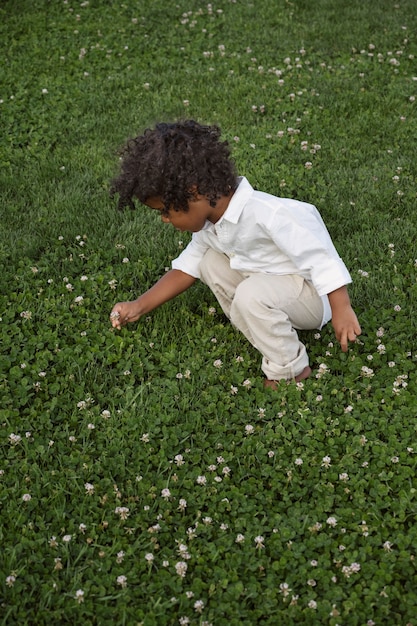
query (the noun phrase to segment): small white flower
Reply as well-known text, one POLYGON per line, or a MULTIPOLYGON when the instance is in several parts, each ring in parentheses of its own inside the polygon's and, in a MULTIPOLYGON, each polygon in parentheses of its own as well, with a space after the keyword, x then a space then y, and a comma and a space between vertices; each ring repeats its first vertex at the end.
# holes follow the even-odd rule
POLYGON ((198 476, 196 480, 197 484, 201 485, 205 485, 207 482, 207 480, 205 476, 198 476))
POLYGON ((256 545, 255 547, 261 549, 265 547, 264 542, 264 537, 262 536, 259 536, 255 537, 254 541, 256 545))
POLYGON ((117 584, 124 588, 127 586, 127 577, 123 575, 119 575, 116 580, 117 584))
POLYGON ((185 561, 181 561, 177 563, 176 564, 175 566, 176 572, 181 578, 184 578, 186 574, 188 567, 187 563, 185 561))
POLYGON ((333 516, 331 516, 327 518, 326 522, 329 526, 334 527, 337 525, 337 519, 333 516))
POLYGON ((123 551, 119 551, 117 554, 116 559, 116 561, 118 564, 122 563, 123 560, 125 556, 125 552, 123 551))
POLYGON ((116 507, 115 510, 115 514, 119 515, 120 519, 125 520, 126 520, 130 513, 129 510, 129 508, 125 507, 116 507))
POLYGON ((144 558, 148 563, 152 563, 153 562, 155 557, 154 556, 152 553, 147 553, 144 558))
POLYGON ((301 466, 303 463, 303 459, 301 458, 296 458, 294 462, 296 464, 294 465, 301 466))
POLYGON ((236 538, 235 541, 237 543, 243 543, 245 540, 245 536, 243 534, 239 533, 236 538))
POLYGON ((65 535, 62 537, 62 541, 65 543, 69 543, 71 541, 72 537, 72 535, 68 534, 69 535, 65 535))
POLYGON ((245 433, 248 434, 252 434, 254 431, 254 426, 249 424, 245 426, 245 433))
POLYGON ((282 593, 283 596, 286 597, 289 595, 292 590, 289 586, 288 583, 284 582, 285 583, 280 583, 279 588, 279 592, 282 593))
POLYGON ((313 610, 317 609, 317 602, 314 600, 310 600, 308 603, 308 608, 313 609, 313 610))
POLYGON ((322 467, 323 467, 327 468, 331 466, 331 458, 332 457, 326 456, 322 458, 322 467))
POLYGON ((78 589, 75 594, 75 596, 74 596, 78 603, 82 603, 84 600, 84 595, 85 595, 83 590, 79 589, 78 589))
POLYGON ((85 489, 88 495, 92 495, 94 492, 94 485, 88 482, 84 484, 85 489))
POLYGON ((161 494, 162 498, 167 499, 169 499, 171 497, 171 493, 169 489, 168 488, 164 488, 163 490, 162 488, 161 494))
POLYGON ((218 359, 214 361, 213 365, 217 368, 221 368, 222 366, 222 361, 219 359, 218 359))
POLYGON ((23 501, 26 502, 30 501, 32 497, 31 496, 29 493, 27 493, 23 495, 22 498, 23 501))
POLYGON ((196 612, 201 614, 203 610, 204 606, 204 602, 200 600, 197 600, 194 604, 194 608, 196 612))

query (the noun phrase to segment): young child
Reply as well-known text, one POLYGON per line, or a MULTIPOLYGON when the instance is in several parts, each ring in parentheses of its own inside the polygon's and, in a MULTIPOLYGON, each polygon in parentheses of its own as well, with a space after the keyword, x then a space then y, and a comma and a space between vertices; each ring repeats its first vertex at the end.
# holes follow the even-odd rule
POLYGON ((351 277, 336 250, 320 215, 314 206, 300 201, 279 198, 253 189, 246 178, 237 176, 227 142, 220 140, 220 129, 215 126, 205 126, 191 120, 172 124, 161 123, 128 142, 123 152, 120 175, 113 181, 112 194, 119 194, 119 208, 134 207, 133 198, 160 213, 162 223, 169 223, 179 230, 193 232, 191 242, 172 263, 172 268, 153 286, 134 301, 116 303, 110 315, 112 326, 119 329, 129 322, 135 322, 152 310, 186 290, 199 278, 212 290, 225 314, 262 355, 262 369, 266 377, 265 386, 275 388, 280 380, 302 381, 311 374, 307 352, 297 335, 297 329, 319 329, 331 319, 338 340, 343 351, 347 351, 349 341, 354 341, 362 331, 351 305, 346 285, 351 282, 351 277))

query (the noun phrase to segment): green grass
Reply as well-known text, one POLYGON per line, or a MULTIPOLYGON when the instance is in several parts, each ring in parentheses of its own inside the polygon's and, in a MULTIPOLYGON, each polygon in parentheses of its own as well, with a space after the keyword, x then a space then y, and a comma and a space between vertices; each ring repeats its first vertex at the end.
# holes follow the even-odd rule
POLYGON ((0 358, 0 504, 0 624, 86 624, 251 626, 255 625, 403 626, 416 624, 417 466, 416 302, 417 298, 416 140, 417 20, 414 0, 367 2, 362 0, 228 1, 220 4, 150 1, 67 3, 56 0, 6 0, 1 3, 0 168, 1 353, 0 358), (132 298, 153 284, 188 240, 144 210, 119 214, 108 195, 109 181, 117 170, 117 149, 126 139, 160 120, 183 117, 219 124, 232 145, 238 168, 259 189, 316 203, 354 279, 350 292, 364 332, 346 356, 338 350, 330 325, 319 334, 303 333, 316 375, 300 386, 291 384, 278 393, 263 391, 259 354, 225 320, 209 291, 201 283, 120 334, 112 331, 107 319, 114 302, 132 298), (182 561, 189 566, 183 578, 175 568, 182 561))

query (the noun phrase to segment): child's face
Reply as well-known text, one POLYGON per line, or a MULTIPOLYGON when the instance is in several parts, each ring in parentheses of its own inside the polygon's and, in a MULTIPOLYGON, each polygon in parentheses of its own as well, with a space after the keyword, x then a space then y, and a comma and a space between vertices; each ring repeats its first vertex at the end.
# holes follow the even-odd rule
POLYGON ((165 223, 170 223, 178 230, 182 231, 197 232, 203 228, 207 220, 212 221, 214 224, 220 217, 217 210, 210 205, 206 197, 197 195, 195 199, 189 201, 188 206, 188 211, 181 211, 169 210, 168 215, 164 214, 164 205, 160 197, 154 197, 148 198, 144 204, 149 207, 161 213, 161 220, 165 223))

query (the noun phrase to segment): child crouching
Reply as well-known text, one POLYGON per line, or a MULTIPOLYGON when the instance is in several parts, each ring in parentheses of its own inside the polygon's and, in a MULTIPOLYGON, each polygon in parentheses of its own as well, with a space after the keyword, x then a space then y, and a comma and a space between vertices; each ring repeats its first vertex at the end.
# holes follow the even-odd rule
POLYGON ((262 355, 262 369, 266 377, 265 385, 274 388, 279 380, 303 380, 311 374, 307 352, 296 331, 319 329, 330 320, 344 352, 362 331, 351 305, 346 285, 352 281, 348 271, 336 250, 320 214, 313 205, 295 200, 281 198, 253 189, 246 178, 237 176, 227 142, 221 141, 217 126, 205 126, 191 120, 171 124, 161 123, 129 142, 124 150, 119 176, 113 181, 112 192, 119 194, 119 208, 134 207, 134 199, 159 212, 162 222, 171 224, 177 229, 194 233, 190 243, 172 263, 172 268, 152 287, 133 301, 116 303, 110 315, 112 326, 118 328, 136 320, 187 289, 198 279, 202 280, 213 292, 225 314, 262 355))

